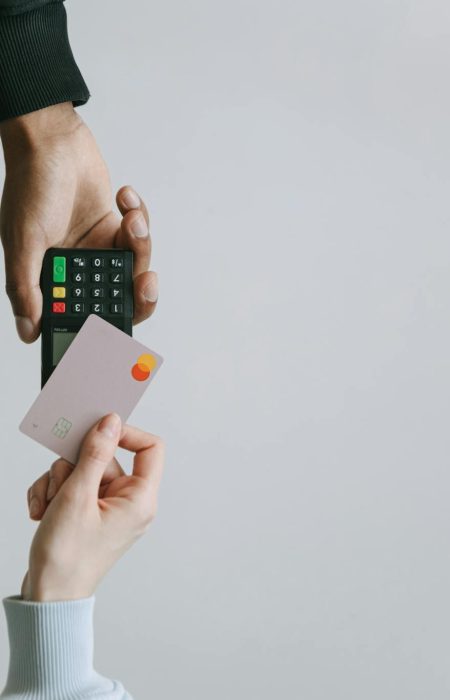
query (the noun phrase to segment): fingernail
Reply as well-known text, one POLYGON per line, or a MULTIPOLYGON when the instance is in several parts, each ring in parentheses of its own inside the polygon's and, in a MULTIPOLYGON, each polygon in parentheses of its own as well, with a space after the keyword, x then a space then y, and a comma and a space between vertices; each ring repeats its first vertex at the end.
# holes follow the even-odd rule
POLYGON ((104 417, 101 421, 98 427, 98 431, 111 438, 116 438, 118 435, 121 428, 121 419, 115 412, 104 417))
POLYGON ((30 318, 20 316, 16 316, 15 319, 17 332, 20 338, 25 342, 29 342, 34 339, 35 335, 35 327, 30 318))
POLYGON ((144 217, 141 213, 130 223, 130 229, 133 235, 139 238, 148 237, 148 227, 144 217))
POLYGON ((159 293, 159 286, 158 279, 155 274, 154 277, 150 283, 145 287, 143 292, 145 300, 153 303, 157 301, 159 293))
POLYGON ((47 501, 51 500, 55 494, 56 492, 56 482, 55 478, 51 477, 49 481, 49 483, 47 493, 47 501))
POLYGON ((133 189, 129 188, 122 195, 122 201, 125 206, 129 209, 134 209, 140 207, 140 199, 136 192, 133 189))
POLYGON ((40 504, 38 498, 34 495, 31 499, 29 507, 29 511, 30 515, 32 518, 37 516, 40 510, 40 504))

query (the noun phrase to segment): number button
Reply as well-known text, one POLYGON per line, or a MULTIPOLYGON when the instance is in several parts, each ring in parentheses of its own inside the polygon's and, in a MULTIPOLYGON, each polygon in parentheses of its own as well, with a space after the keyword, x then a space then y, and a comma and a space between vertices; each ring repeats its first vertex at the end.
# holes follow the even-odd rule
POLYGON ((118 299, 122 298, 123 294, 123 290, 121 288, 117 288, 115 287, 110 289, 110 297, 113 299, 118 299))
POLYGON ((110 281, 114 284, 119 284, 123 282, 123 274, 121 273, 114 273, 110 275, 110 281))
POLYGON ((85 280, 85 273, 81 272, 76 272, 72 274, 72 281, 78 283, 84 282, 85 280))
POLYGON ((111 304, 110 306, 110 309, 111 313, 116 314, 123 313, 123 305, 119 303, 115 304, 111 304))
POLYGON ((99 298, 103 297, 103 289, 101 288, 92 288, 91 291, 91 297, 95 298, 99 298))
POLYGON ((72 290, 72 297, 79 298, 80 298, 84 297, 85 293, 85 292, 84 288, 78 287, 74 287, 72 290))
POLYGON ((84 313, 84 304, 82 303, 75 303, 73 304, 72 305, 72 312, 75 313, 84 313))
POLYGON ((103 311, 103 305, 100 303, 95 303, 91 304, 91 311, 94 313, 102 313, 103 311))
POLYGON ((104 274, 100 272, 96 272, 91 274, 91 281, 95 283, 102 283, 104 280, 104 274))
POLYGON ((64 302, 53 302, 52 308, 53 312, 54 313, 64 313, 66 309, 65 310, 65 306, 66 306, 64 302))
POLYGON ((124 263, 123 262, 123 258, 111 258, 110 262, 110 266, 113 268, 122 268, 124 263))
POLYGON ((86 259, 83 257, 76 257, 72 258, 72 266, 75 268, 82 268, 86 267, 86 259))
POLYGON ((101 257, 96 257, 92 259, 92 266, 95 268, 102 268, 104 265, 104 259, 101 257))

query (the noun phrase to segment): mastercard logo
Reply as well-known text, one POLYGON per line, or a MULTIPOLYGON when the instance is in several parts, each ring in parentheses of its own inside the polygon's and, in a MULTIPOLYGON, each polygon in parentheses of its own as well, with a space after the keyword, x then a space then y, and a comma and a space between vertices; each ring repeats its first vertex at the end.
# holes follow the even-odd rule
POLYGON ((137 362, 133 366, 131 370, 132 377, 137 381, 146 381, 150 377, 152 370, 157 366, 157 361, 155 357, 149 354, 143 354, 138 358, 137 362))

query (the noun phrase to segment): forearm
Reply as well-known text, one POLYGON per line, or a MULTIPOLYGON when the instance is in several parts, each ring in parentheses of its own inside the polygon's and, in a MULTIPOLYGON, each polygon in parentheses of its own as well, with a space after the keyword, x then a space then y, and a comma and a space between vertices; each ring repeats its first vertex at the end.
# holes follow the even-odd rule
POLYGON ((66 14, 62 1, 20 0, 0 0, 0 121, 38 110, 56 104, 69 101, 76 105, 84 104, 89 98, 88 89, 75 62, 68 39, 66 14))
POLYGON ((9 598, 4 600, 10 646, 10 660, 7 684, 0 697, 31 700, 48 697, 56 697, 60 700, 69 700, 95 697, 111 700, 132 700, 119 682, 107 679, 97 673, 93 667, 93 619, 94 598, 72 601, 49 603, 26 602, 19 598, 9 598))

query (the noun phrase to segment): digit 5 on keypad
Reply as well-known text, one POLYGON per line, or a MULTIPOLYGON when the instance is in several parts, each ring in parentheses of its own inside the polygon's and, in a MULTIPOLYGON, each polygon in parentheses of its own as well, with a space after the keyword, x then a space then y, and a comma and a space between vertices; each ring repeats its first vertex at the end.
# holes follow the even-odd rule
POLYGON ((133 302, 133 253, 127 250, 111 249, 106 250, 51 248, 45 253, 41 277, 41 285, 43 296, 42 337, 42 387, 47 380, 88 316, 92 314, 98 315, 128 334, 132 336, 133 302))

